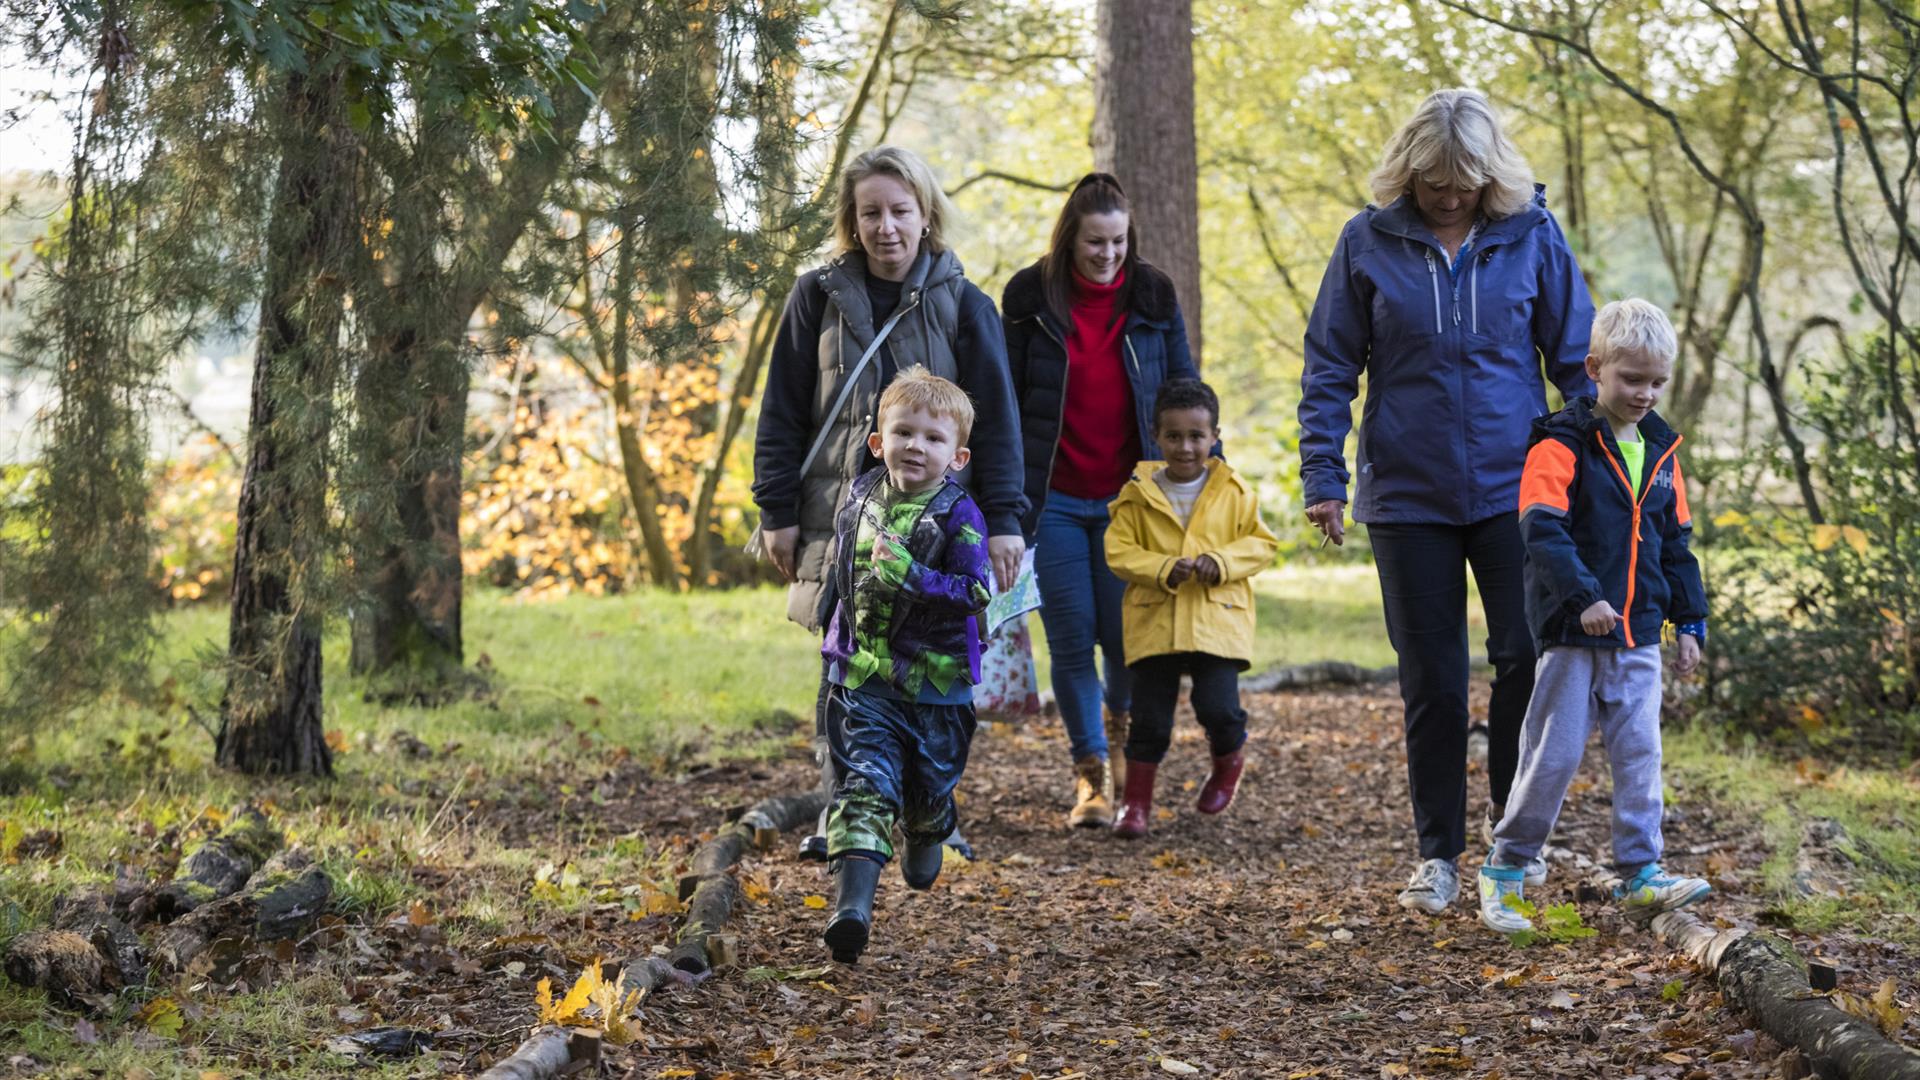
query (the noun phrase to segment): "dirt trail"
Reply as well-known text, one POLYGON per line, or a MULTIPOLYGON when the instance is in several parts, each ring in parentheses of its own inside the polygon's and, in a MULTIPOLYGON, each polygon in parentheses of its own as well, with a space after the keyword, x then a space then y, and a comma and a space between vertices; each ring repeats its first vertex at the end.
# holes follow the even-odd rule
MULTIPOLYGON (((1434 920, 1401 911, 1393 895, 1414 861, 1396 697, 1388 689, 1253 697, 1251 763, 1237 803, 1222 819, 1203 818, 1190 805, 1205 770, 1205 745, 1187 713, 1163 771, 1153 834, 1132 844, 1095 831, 1064 831, 1066 748, 1054 722, 982 730, 963 787, 963 816, 981 859, 949 870, 931 894, 911 894, 890 867, 882 885, 874 943, 858 967, 831 966, 818 939, 830 886, 824 872, 783 850, 750 858, 742 873, 764 896, 740 917, 740 965, 646 1010, 651 1043, 618 1052, 629 1076, 1235 1076, 1761 1077, 1775 1075, 1780 1048, 1720 1008, 1713 985, 1594 899, 1578 905, 1596 938, 1519 950, 1478 925, 1467 888, 1453 912, 1434 920)), ((1703 912, 1751 926, 1753 905, 1738 884, 1759 865, 1753 830, 1683 796, 1669 811, 1669 863, 1714 877, 1721 890, 1703 912)), ((1604 760, 1590 753, 1555 842, 1600 857, 1608 835, 1604 760)), ((1574 899, 1578 873, 1560 865, 1539 898, 1545 903, 1574 899)), ((1474 775, 1471 798, 1484 800, 1484 776, 1474 775)), ((1876 954, 1861 967, 1904 963, 1876 954)))

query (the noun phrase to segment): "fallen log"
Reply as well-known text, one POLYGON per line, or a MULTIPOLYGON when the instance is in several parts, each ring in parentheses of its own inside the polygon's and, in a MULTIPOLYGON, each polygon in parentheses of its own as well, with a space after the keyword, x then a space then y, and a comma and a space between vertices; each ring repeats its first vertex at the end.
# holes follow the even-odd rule
POLYGON ((1265 693, 1332 685, 1351 686, 1391 681, 1398 677, 1398 668, 1393 665, 1377 668, 1369 668, 1343 661, 1320 661, 1306 664, 1275 668, 1243 680, 1240 687, 1246 692, 1265 693))
POLYGON ((1839 1008, 1826 995, 1810 988, 1807 967, 1790 944, 1771 933, 1713 929, 1685 911, 1657 915, 1649 927, 1662 941, 1714 974, 1727 1000, 1756 1018, 1767 1034, 1783 1044, 1798 1048, 1816 1073, 1831 1080, 1920 1080, 1920 1053, 1889 1040, 1874 1025, 1839 1008))
POLYGON ((325 910, 331 898, 332 879, 298 847, 275 856, 255 873, 240 892, 201 906, 162 928, 155 938, 153 959, 168 971, 182 970, 219 938, 236 935, 263 942, 301 936, 325 910))
POLYGON ((70 930, 42 930, 22 933, 13 939, 0 966, 11 981, 24 987, 43 989, 55 999, 69 1005, 85 1005, 87 998, 104 990, 102 957, 87 937, 70 930))
POLYGON ((72 931, 88 939, 103 961, 102 977, 105 987, 112 988, 139 985, 146 981, 148 970, 146 950, 138 935, 130 926, 115 915, 113 900, 98 889, 87 889, 61 898, 55 902, 53 909, 53 928, 72 931))
POLYGON ((546 1080, 598 1065, 601 1040, 596 1032, 555 1027, 535 1028, 512 1054, 480 1074, 478 1080, 546 1080))
POLYGON ((816 819, 825 804, 826 794, 817 790, 797 795, 773 796, 756 804, 696 852, 690 871, 679 879, 679 899, 687 905, 687 915, 669 958, 674 968, 695 975, 705 974, 716 964, 708 940, 726 924, 742 892, 730 871, 750 847, 764 849, 776 843, 780 834, 816 819))
POLYGON ((223 830, 196 849, 184 860, 184 869, 168 884, 154 892, 151 914, 161 920, 175 918, 239 891, 284 844, 284 838, 259 809, 250 806, 235 814, 223 830))
POLYGON ((675 968, 695 974, 703 973, 712 966, 712 959, 707 948, 709 936, 721 931, 743 891, 734 876, 724 872, 703 878, 687 903, 686 918, 676 938, 676 946, 668 958, 675 968))

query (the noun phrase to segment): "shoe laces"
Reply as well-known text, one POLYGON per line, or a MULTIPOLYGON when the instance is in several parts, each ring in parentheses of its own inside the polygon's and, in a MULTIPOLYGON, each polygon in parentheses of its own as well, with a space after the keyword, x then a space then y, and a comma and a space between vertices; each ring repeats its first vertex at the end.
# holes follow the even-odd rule
POLYGON ((1457 882, 1458 872, 1453 863, 1440 859, 1430 859, 1422 863, 1409 883, 1409 888, 1434 890, 1444 882, 1457 882))

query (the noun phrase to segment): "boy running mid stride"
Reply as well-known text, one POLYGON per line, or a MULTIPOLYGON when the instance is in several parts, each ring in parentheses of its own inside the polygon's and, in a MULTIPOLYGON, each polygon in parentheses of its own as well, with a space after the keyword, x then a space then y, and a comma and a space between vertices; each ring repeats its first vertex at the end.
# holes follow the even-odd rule
POLYGON ((1586 368, 1597 387, 1597 399, 1576 398, 1560 412, 1536 421, 1520 489, 1520 522, 1526 549, 1526 608, 1539 652, 1535 685, 1523 725, 1515 784, 1479 879, 1481 920, 1503 934, 1531 929, 1531 923, 1508 901, 1523 894, 1526 864, 1537 857, 1558 815, 1592 729, 1602 734, 1613 779, 1613 855, 1622 883, 1614 895, 1629 918, 1642 921, 1697 901, 1711 891, 1708 882, 1663 871, 1660 710, 1662 701, 1661 633, 1667 622, 1677 627, 1676 674, 1689 675, 1700 663, 1707 609, 1699 565, 1690 551, 1691 519, 1677 451, 1681 438, 1653 410, 1670 378, 1677 347, 1675 333, 1659 307, 1631 298, 1604 306, 1594 322, 1586 368))
POLYGON ((899 375, 880 397, 878 430, 869 437, 869 448, 886 466, 868 470, 855 481, 835 521, 836 559, 828 581, 837 598, 823 648, 831 684, 825 709, 829 747, 839 777, 827 823, 828 855, 837 881, 836 900, 824 938, 837 962, 854 963, 868 944, 879 871, 893 854, 892 831, 900 823, 906 841, 901 873, 911 888, 930 889, 941 867, 944 840, 956 826, 955 790, 966 763, 976 723, 971 690, 980 678, 980 636, 975 617, 987 607, 989 562, 983 513, 951 474, 967 466, 974 409, 964 390, 920 367, 899 375))

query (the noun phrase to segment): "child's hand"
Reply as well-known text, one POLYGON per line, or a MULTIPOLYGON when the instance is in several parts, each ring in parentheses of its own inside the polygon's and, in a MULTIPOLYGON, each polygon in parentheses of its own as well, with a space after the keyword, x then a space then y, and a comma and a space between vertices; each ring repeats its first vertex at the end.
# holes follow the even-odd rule
POLYGON ((1167 586, 1171 589, 1179 587, 1193 575, 1195 571, 1194 560, 1182 558, 1176 561, 1168 572, 1167 579, 1167 586))
POLYGON ((1589 606, 1580 614, 1580 621, 1583 631, 1592 636, 1603 636, 1611 633, 1620 617, 1617 611, 1605 600, 1600 600, 1589 606))
POLYGON ((1195 576, 1205 585, 1216 585, 1220 583, 1223 577, 1221 569, 1211 557, 1206 555, 1202 555, 1193 560, 1195 576))
POLYGON ((1697 639, 1691 634, 1679 634, 1678 639, 1678 647, 1674 665, 1676 674, 1683 676, 1691 675, 1698 667, 1702 658, 1702 649, 1697 639))
POLYGON ((894 534, 882 530, 875 538, 871 555, 873 573, 882 581, 896 587, 904 583, 912 563, 912 557, 903 540, 894 534))

